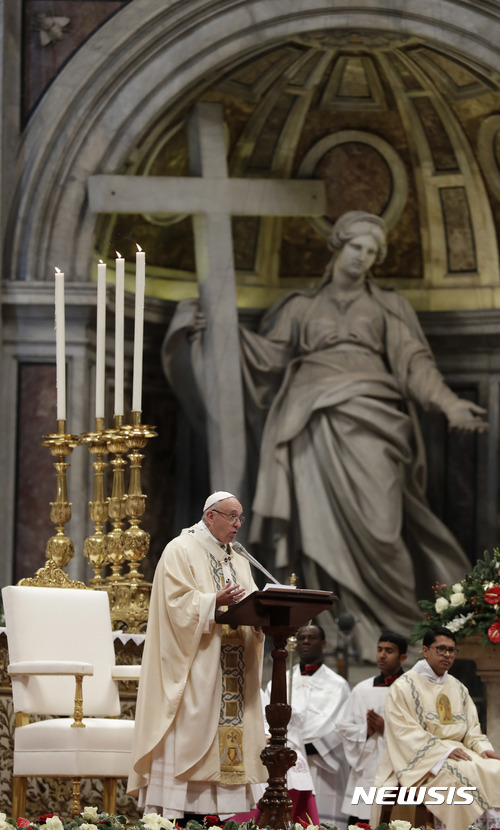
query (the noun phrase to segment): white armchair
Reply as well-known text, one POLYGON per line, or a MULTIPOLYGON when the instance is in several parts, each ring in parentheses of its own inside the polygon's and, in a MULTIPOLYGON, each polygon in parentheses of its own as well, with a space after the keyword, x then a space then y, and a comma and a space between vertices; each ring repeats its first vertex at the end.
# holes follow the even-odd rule
POLYGON ((73 782, 72 815, 80 812, 80 778, 103 779, 103 809, 110 813, 116 812, 116 781, 128 776, 134 720, 119 719, 120 709, 117 679, 138 679, 141 666, 116 666, 108 596, 105 591, 19 586, 8 586, 2 590, 8 641, 9 665, 16 725, 14 738, 13 798, 12 813, 15 818, 25 814, 27 777, 71 778, 73 782), (29 722, 29 715, 51 715, 51 718, 29 722))

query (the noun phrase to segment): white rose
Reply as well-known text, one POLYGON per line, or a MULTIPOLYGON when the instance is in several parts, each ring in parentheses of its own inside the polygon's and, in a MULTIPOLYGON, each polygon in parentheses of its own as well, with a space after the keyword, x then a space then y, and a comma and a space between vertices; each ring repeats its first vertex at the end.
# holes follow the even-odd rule
POLYGON ((463 587, 461 583, 457 583, 452 586, 452 592, 455 593, 463 593, 463 587))
POLYGON ((451 621, 447 622, 446 626, 449 630, 453 632, 457 632, 462 629, 465 624, 473 617, 473 612, 471 612, 466 615, 461 614, 456 617, 451 621))
POLYGON ((57 816, 53 816, 46 819, 46 826, 47 830, 63 830, 63 825, 61 819, 57 816))
MULTIPOLYGON (((449 607, 449 601, 444 597, 438 597, 435 603, 435 609, 438 614, 440 614, 449 607)), ((393 830, 406 830, 403 828, 396 828, 393 830)))
POLYGON ((90 821, 90 822, 98 820, 100 814, 97 807, 93 806, 86 806, 80 814, 82 818, 86 821, 90 821))
POLYGON ((399 819, 395 819, 389 823, 389 830, 412 830, 412 826, 411 822, 399 819))
POLYGON ((155 813, 147 813, 149 814, 144 814, 142 818, 142 822, 144 826, 153 830, 157 830, 159 827, 159 822, 160 816, 155 813))
POLYGON ((450 598, 450 602, 452 606, 459 606, 465 603, 465 597, 463 593, 459 592, 456 592, 451 594, 450 598))
POLYGON ((11 826, 6 820, 7 817, 5 813, 1 812, 0 813, 0 830, 6 830, 6 828, 10 828, 11 826))
POLYGON ((98 830, 97 825, 90 823, 83 823, 79 826, 79 830, 98 830))

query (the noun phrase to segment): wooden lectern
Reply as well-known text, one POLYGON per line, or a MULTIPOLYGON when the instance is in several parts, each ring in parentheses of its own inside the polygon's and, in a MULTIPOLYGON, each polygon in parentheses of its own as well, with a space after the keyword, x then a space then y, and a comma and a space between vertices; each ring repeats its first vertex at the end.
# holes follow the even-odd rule
POLYGON ((299 627, 322 611, 329 609, 337 598, 331 592, 284 588, 272 588, 254 592, 226 611, 216 616, 216 623, 225 623, 233 626, 246 625, 262 628, 265 634, 273 638, 272 662, 271 702, 266 708, 266 716, 270 730, 270 741, 261 754, 261 759, 268 771, 268 781, 266 790, 258 805, 261 812, 258 827, 270 826, 278 830, 283 830, 292 822, 292 803, 288 796, 286 781, 287 770, 296 762, 296 752, 286 745, 287 727, 291 714, 291 708, 287 703, 286 666, 288 638, 296 633, 299 627))

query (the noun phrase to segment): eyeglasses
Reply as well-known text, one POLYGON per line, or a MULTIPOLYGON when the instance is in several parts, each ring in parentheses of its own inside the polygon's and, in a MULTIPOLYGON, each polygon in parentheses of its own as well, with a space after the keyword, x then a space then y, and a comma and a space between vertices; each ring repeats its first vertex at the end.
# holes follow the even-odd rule
POLYGON ((244 524, 246 517, 242 515, 238 515, 233 513, 228 514, 226 513, 212 508, 212 512, 218 513, 226 518, 231 524, 235 524, 238 520, 240 522, 240 526, 244 524))
POLYGON ((438 646, 432 645, 435 649, 438 654, 443 655, 449 654, 451 657, 458 655, 458 649, 455 647, 447 647, 443 645, 436 645, 438 646))

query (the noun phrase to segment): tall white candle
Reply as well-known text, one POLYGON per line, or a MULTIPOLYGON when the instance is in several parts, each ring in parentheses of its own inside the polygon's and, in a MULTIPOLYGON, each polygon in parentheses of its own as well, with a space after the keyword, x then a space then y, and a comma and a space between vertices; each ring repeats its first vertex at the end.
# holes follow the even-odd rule
POLYGON ((115 385, 114 414, 124 416, 124 258, 117 252, 116 266, 115 299, 115 385))
POLYGON ((137 244, 136 261, 135 311, 134 343, 133 383, 132 402, 132 410, 140 413, 142 406, 142 382, 143 360, 143 339, 144 317, 145 270, 145 254, 137 244))
POLYGON ((95 415, 96 419, 105 417, 105 351, 106 329, 106 264, 99 260, 97 271, 97 311, 96 334, 96 354, 95 415))
POLYGON ((64 284, 64 273, 57 268, 55 270, 55 320, 56 342, 56 381, 57 403, 56 408, 57 420, 66 420, 66 370, 65 347, 65 307, 64 284))

